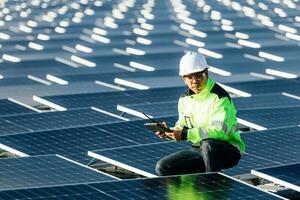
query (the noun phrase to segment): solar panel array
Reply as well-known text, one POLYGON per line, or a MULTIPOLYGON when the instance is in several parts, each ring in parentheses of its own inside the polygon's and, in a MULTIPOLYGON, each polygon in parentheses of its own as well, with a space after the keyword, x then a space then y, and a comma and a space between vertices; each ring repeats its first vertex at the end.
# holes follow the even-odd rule
POLYGON ((251 127, 251 132, 241 134, 248 148, 239 165, 223 172, 232 175, 247 173, 254 169, 299 162, 298 139, 300 119, 299 38, 299 1, 205 1, 143 0, 139 1, 123 0, 105 0, 101 1, 87 0, 23 1, 5 1, 0 6, 0 148, 16 155, 29 157, 4 159, 0 161, 6 174, 0 174, 6 177, 0 187, 0 198, 11 199, 84 199, 140 199, 172 199, 176 190, 176 197, 196 194, 206 199, 228 198, 237 197, 245 199, 269 199, 276 197, 247 186, 219 174, 212 174, 110 182, 111 177, 88 169, 74 161, 86 165, 92 159, 87 154, 146 176, 155 176, 155 163, 163 156, 180 149, 190 148, 190 144, 161 140, 142 125, 149 120, 139 120, 142 112, 174 125, 177 118, 177 99, 187 89, 178 75, 179 58, 188 50, 198 51, 206 56, 211 77, 222 84, 231 93, 237 110, 240 124, 251 127), (184 179, 196 181, 194 186, 181 194, 178 183, 185 185, 184 179), (108 177, 107 182, 92 184, 88 182, 99 182, 108 177), (14 179, 6 175, 15 170, 14 179), (52 154, 63 155, 66 159, 52 154))

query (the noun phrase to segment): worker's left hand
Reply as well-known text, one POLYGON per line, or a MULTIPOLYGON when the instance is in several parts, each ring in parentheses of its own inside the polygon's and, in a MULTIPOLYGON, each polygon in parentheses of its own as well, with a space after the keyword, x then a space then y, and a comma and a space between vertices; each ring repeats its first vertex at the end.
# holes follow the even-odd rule
POLYGON ((178 128, 175 128, 171 131, 173 132, 165 132, 165 135, 171 138, 176 141, 180 141, 181 139, 181 137, 182 129, 178 128))

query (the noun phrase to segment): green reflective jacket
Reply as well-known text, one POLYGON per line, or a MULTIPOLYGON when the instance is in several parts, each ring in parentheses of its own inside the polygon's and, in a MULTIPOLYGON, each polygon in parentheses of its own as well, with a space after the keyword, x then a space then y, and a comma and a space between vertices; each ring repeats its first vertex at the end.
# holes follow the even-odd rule
POLYGON ((202 139, 211 138, 226 141, 235 146, 242 152, 246 151, 245 150, 245 145, 241 138, 237 128, 236 110, 230 97, 228 93, 210 78, 209 78, 205 87, 199 94, 195 94, 190 90, 180 97, 178 104, 178 108, 179 118, 175 126, 179 128, 188 127, 187 132, 187 140, 197 145, 202 139))

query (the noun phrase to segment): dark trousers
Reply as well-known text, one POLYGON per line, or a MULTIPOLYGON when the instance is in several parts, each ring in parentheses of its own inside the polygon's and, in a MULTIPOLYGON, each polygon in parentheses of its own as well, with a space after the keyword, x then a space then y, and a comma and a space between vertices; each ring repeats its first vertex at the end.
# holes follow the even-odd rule
POLYGON ((163 176, 167 175, 186 174, 194 173, 213 172, 219 171, 235 166, 239 161, 241 157, 240 151, 234 146, 224 141, 213 139, 206 139, 201 141, 200 146, 189 149, 176 152, 167 156, 158 161, 156 165, 156 171, 158 175, 163 176))

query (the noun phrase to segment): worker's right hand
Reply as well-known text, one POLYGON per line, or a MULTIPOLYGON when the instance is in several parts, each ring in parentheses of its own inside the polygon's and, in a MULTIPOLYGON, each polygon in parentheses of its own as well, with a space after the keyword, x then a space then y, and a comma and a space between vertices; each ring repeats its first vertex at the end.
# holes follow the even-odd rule
MULTIPOLYGON (((156 136, 157 136, 162 139, 166 138, 167 136, 166 137, 165 133, 157 131, 156 133, 155 131, 156 136)), ((159 122, 161 126, 163 126, 167 128, 168 127, 166 122, 159 122)))

